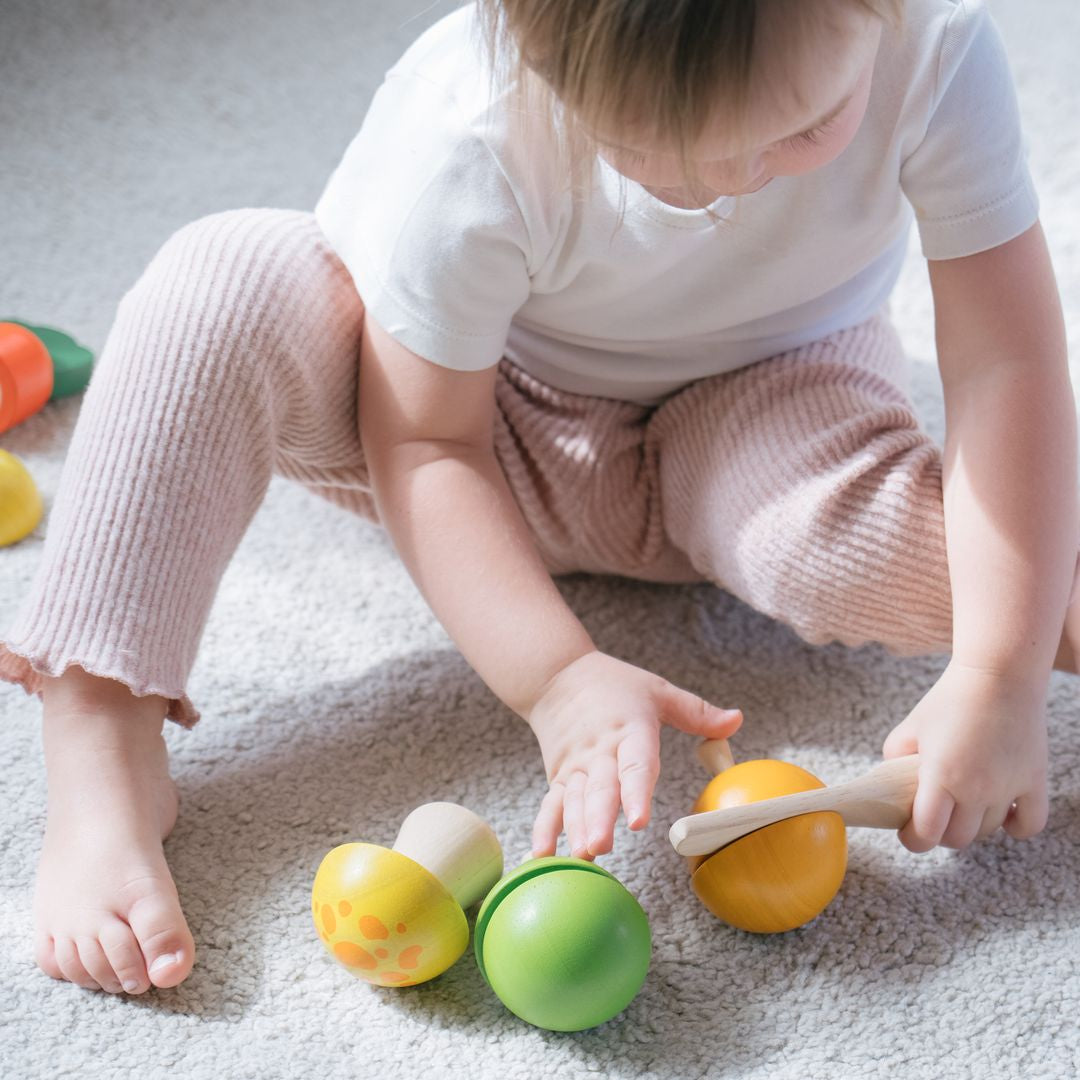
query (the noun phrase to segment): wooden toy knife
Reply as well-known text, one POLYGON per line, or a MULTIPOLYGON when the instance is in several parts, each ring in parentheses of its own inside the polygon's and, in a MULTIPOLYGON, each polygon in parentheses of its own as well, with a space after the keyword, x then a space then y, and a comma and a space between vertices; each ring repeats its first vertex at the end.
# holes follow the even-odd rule
POLYGON ((685 856, 708 854, 753 831, 787 818, 818 811, 834 811, 840 814, 847 825, 894 829, 902 828, 910 818, 917 782, 919 756, 914 754, 881 762, 864 775, 847 782, 733 807, 686 816, 676 821, 670 829, 669 838, 676 851, 685 856))

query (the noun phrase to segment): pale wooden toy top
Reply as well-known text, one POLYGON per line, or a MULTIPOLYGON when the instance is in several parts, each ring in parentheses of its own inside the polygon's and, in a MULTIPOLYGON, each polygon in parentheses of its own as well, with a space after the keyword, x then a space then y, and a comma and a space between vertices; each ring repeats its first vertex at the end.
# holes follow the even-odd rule
MULTIPOLYGON (((690 815, 675 821, 668 836, 676 852, 685 856, 708 854, 751 832, 784 819, 816 811, 834 811, 840 814, 847 825, 895 829, 902 828, 910 818, 917 782, 919 755, 911 755, 881 762, 863 776, 844 783, 764 800, 745 805, 690 815)), ((735 763, 726 740, 708 740, 699 747, 699 759, 715 774, 735 763)))
POLYGON ((467 909, 486 895, 503 874, 503 853, 495 833, 483 819, 463 806, 447 802, 434 802, 418 806, 403 821, 392 849, 410 858, 432 873, 447 889, 463 909, 467 909))

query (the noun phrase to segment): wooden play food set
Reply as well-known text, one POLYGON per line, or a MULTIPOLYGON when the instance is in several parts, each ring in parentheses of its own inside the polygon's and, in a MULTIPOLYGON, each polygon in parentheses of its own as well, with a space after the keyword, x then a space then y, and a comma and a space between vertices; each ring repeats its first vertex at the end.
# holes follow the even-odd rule
MULTIPOLYGON (((476 918, 473 953, 485 981, 510 1011, 530 1024, 553 1031, 579 1031, 602 1024, 626 1008, 641 989, 649 968, 652 942, 648 919, 636 899, 613 875, 588 860, 554 856, 530 860, 503 877, 503 856, 495 834, 481 818, 460 805, 440 802, 421 805, 404 820, 392 850, 360 842, 336 846, 321 862, 312 888, 312 918, 327 952, 353 975, 377 986, 410 986, 437 977, 467 949, 469 930, 464 910, 484 898, 476 918)), ((711 912, 735 927, 758 933, 779 933, 807 924, 827 907, 841 886, 847 865, 846 825, 899 829, 909 820, 917 782, 918 755, 886 761, 860 778, 830 788, 798 766, 768 759, 735 764, 726 740, 707 740, 698 755, 713 775, 688 816, 674 823, 668 835, 677 852, 687 857, 693 892, 711 912)))
POLYGON ((432 979, 450 967, 468 948, 469 930, 464 910, 480 900, 503 875, 503 853, 494 832, 481 818, 464 807, 445 801, 418 806, 403 822, 392 850, 367 843, 347 843, 334 848, 324 857, 315 877, 312 893, 312 914, 317 932, 331 956, 356 977, 379 986, 409 986, 432 979))
POLYGON ((715 776, 700 795, 691 816, 676 821, 668 834, 677 852, 688 857, 693 891, 714 914, 738 928, 759 933, 783 932, 806 924, 826 908, 840 888, 846 867, 846 824, 899 829, 909 820, 917 781, 918 755, 886 761, 856 780, 830 788, 797 766, 775 761, 750 761, 735 765, 725 740, 709 740, 699 750, 699 756, 715 776))
POLYGON ((617 1015, 633 1000, 644 982, 651 958, 651 934, 647 917, 636 899, 613 875, 592 863, 581 859, 556 856, 532 859, 511 872, 490 891, 478 914, 474 935, 476 959, 485 979, 509 1010, 535 1026, 556 1031, 579 1031, 599 1025, 617 1015))

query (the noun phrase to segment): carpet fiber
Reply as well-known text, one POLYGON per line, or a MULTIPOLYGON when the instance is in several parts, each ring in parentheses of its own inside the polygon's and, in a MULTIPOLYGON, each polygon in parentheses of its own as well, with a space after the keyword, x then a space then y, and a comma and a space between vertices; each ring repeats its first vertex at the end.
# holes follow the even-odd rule
MULTIPOLYGON (((325 851, 350 839, 390 844, 408 810, 431 799, 464 802, 494 825, 510 868, 528 856, 531 823, 545 787, 540 755, 529 730, 488 694, 429 613, 381 531, 277 479, 226 575, 189 688, 204 717, 195 731, 166 730, 182 809, 166 850, 199 951, 193 975, 178 988, 127 999, 47 979, 31 958, 30 896, 46 808, 37 700, 6 684, 0 687, 0 1065, 3 1076, 105 1078, 466 1077, 962 1078, 1075 1076, 1080 1047, 1075 1020, 1080 1003, 1080 682, 1056 674, 1049 703, 1051 818, 1044 833, 1024 843, 1003 836, 962 851, 910 855, 889 832, 850 831, 850 869, 837 901, 807 928, 777 937, 755 937, 726 928, 697 904, 665 833, 704 782, 691 738, 667 731, 652 827, 632 836, 620 824, 615 852, 600 861, 637 895, 651 921, 655 951, 644 989, 620 1018, 583 1034, 552 1034, 517 1021, 488 990, 470 954, 439 979, 412 990, 373 990, 326 958, 309 919, 309 884, 325 851)), ((0 9, 0 240, 4 269, 0 314, 63 327, 99 351, 118 300, 171 231, 201 214, 249 204, 311 208, 386 67, 421 29, 454 5, 423 0, 196 0, 164 6, 123 0, 5 0, 0 9)), ((600 647, 747 714, 735 753, 791 759, 832 783, 861 773, 878 758, 884 737, 936 680, 943 658, 896 659, 879 649, 813 648, 711 587, 655 587, 581 575, 560 584, 600 647)), ((992 2, 1013 61, 1075 359, 1080 359, 1079 78, 1072 47, 1080 38, 1080 12, 1066 0, 992 2)), ((912 356, 912 384, 924 423, 940 439, 942 414, 925 265, 913 249, 892 310, 912 356)), ((3 436, 0 445, 24 458, 50 503, 80 403, 68 398, 3 436)), ((40 555, 43 531, 0 553, 0 626, 8 626, 40 555)))

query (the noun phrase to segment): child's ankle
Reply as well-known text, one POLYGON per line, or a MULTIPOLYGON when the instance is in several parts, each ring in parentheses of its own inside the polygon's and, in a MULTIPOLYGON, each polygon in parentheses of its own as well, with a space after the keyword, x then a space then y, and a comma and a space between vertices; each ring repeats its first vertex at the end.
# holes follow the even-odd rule
POLYGON ((157 695, 137 696, 125 685, 117 680, 92 675, 76 665, 71 665, 60 676, 44 678, 41 694, 45 716, 88 716, 101 715, 145 718, 149 722, 157 721, 159 731, 166 715, 168 704, 166 699, 157 695))

